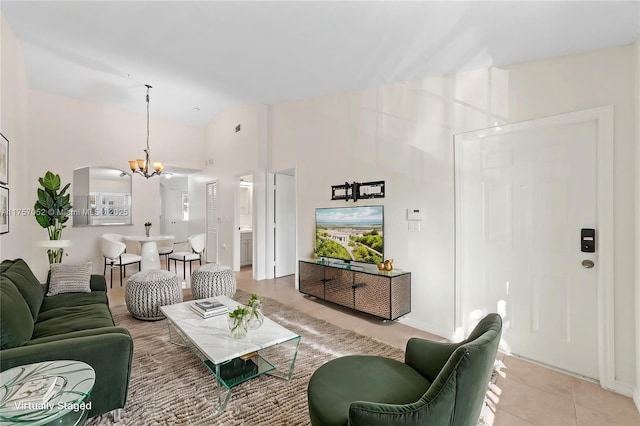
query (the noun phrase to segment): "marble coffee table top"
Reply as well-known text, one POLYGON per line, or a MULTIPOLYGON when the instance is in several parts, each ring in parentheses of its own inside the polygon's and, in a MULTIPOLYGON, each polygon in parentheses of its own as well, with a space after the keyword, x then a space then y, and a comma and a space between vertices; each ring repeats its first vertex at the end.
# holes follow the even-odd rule
MULTIPOLYGON (((204 319, 191 310, 190 306, 194 301, 186 302, 164 306, 160 308, 171 323, 204 355, 215 364, 219 364, 252 352, 301 337, 266 317, 261 327, 253 330, 249 330, 245 338, 237 339, 230 336, 227 313, 212 318, 204 319)), ((241 304, 225 296, 215 296, 203 300, 216 300, 224 304, 232 311, 241 304)))

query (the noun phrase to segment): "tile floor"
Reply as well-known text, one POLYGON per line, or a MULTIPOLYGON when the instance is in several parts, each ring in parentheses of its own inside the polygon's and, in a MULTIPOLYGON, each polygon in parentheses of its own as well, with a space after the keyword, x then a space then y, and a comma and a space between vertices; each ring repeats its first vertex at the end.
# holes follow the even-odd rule
MULTIPOLYGON (((496 426, 526 426, 530 425, 551 426, 640 426, 640 414, 631 399, 602 389, 599 385, 583 380, 513 357, 499 354, 505 365, 491 391, 490 409, 484 413, 485 424, 496 426)), ((321 301, 308 298, 295 290, 293 276, 270 280, 253 281, 250 268, 244 268, 236 275, 238 288, 249 293, 255 293, 275 299, 286 305, 336 325, 376 339, 396 347, 403 348, 410 337, 421 337, 440 341, 444 339, 396 322, 385 322, 321 301)), ((124 305, 124 290, 127 286, 120 287, 117 269, 114 276, 114 287, 108 291, 111 306, 124 305)), ((182 284, 185 289, 190 286, 188 276, 182 284)))

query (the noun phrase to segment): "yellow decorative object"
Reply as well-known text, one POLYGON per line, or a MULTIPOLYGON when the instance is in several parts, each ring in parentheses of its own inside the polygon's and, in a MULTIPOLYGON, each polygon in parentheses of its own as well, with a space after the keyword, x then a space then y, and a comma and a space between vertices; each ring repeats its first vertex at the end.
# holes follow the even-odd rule
POLYGON ((379 262, 377 265, 377 266, 380 271, 384 271, 385 269, 385 264, 383 262, 379 262))
POLYGON ((387 259, 384 263, 384 269, 387 271, 392 271, 393 269, 393 259, 387 259))

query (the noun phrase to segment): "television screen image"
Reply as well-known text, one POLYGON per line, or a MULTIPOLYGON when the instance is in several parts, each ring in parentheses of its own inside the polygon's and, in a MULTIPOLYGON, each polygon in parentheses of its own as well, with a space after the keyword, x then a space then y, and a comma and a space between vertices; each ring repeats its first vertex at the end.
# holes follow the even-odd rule
POLYGON ((316 208, 316 256, 359 262, 376 264, 383 261, 384 255, 383 227, 384 223, 383 206, 360 206, 356 207, 316 208))

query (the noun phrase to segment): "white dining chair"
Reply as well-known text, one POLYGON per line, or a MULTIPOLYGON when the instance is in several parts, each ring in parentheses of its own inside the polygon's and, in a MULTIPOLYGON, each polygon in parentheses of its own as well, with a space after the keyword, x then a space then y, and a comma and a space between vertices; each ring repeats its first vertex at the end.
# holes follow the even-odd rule
POLYGON ((123 278, 126 274, 126 266, 137 262, 139 271, 142 257, 136 254, 126 253, 126 243, 113 239, 105 234, 100 237, 100 247, 101 253, 104 258, 104 264, 103 275, 106 275, 106 268, 108 264, 110 267, 110 286, 112 289, 113 283, 113 268, 118 266, 120 273, 120 284, 123 285, 123 278))
POLYGON ((168 271, 169 269, 169 255, 174 252, 174 239, 166 239, 157 241, 157 245, 158 251, 159 256, 165 256, 165 261, 168 271))
POLYGON ((123 242, 124 244, 124 235, 115 233, 106 233, 101 235, 103 236, 101 237, 109 238, 116 241, 123 242))
MULTIPOLYGON (((202 259, 205 249, 206 235, 205 233, 192 235, 188 239, 191 248, 191 252, 183 251, 173 253, 169 255, 169 262, 173 260, 175 268, 177 272, 177 261, 183 262, 183 277, 186 278, 186 263, 189 262, 190 268, 190 274, 192 270, 192 262, 197 261, 202 265, 202 259)), ((169 263, 168 264, 168 270, 170 270, 169 263)))

